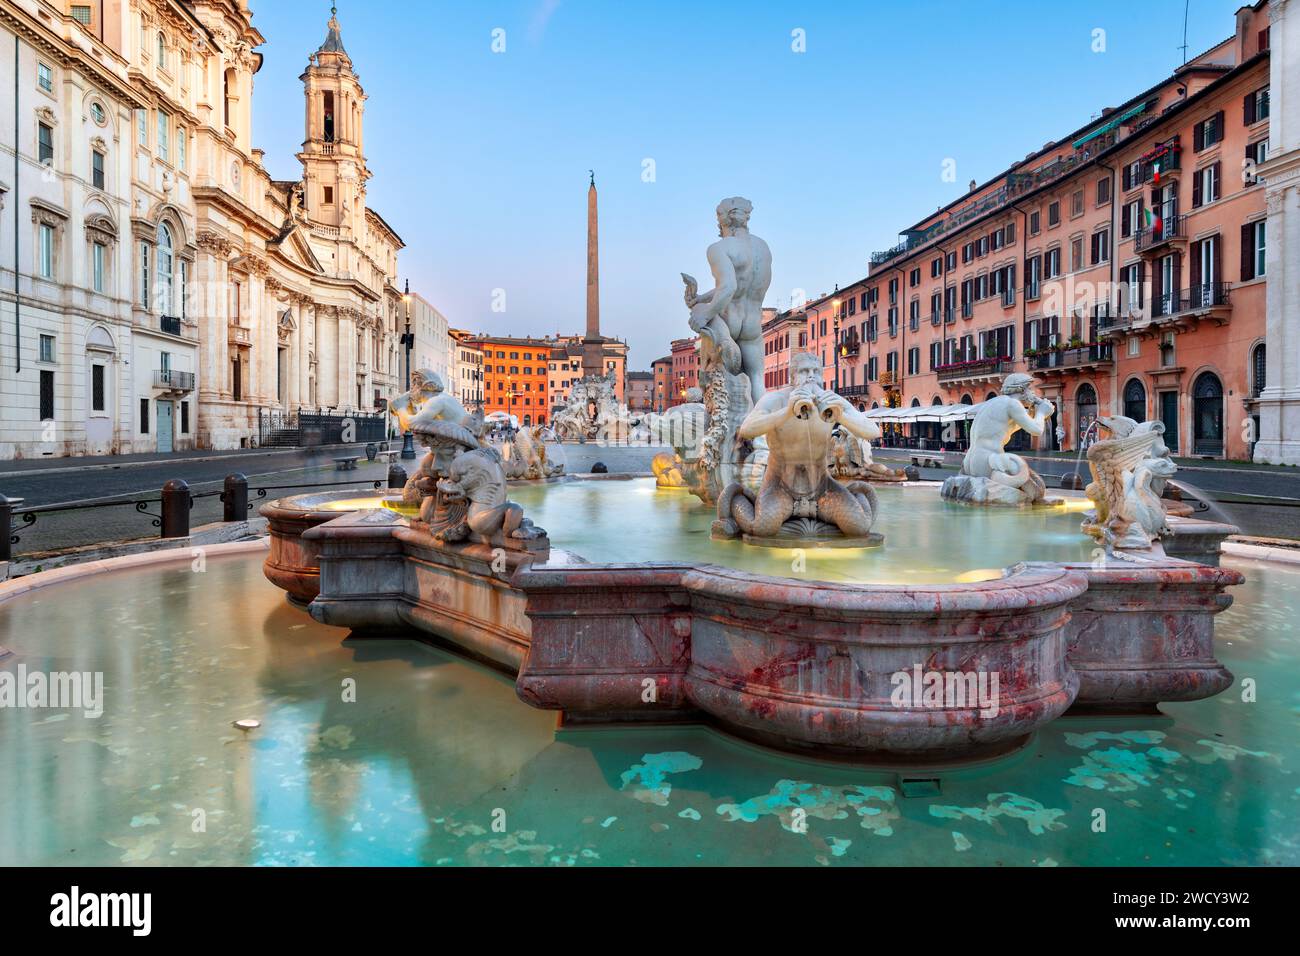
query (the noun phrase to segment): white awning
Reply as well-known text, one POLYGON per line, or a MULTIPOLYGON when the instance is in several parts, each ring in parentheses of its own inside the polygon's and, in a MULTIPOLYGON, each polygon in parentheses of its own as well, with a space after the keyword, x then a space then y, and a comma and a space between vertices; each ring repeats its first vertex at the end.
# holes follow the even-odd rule
POLYGON ((903 424, 918 423, 945 423, 972 420, 983 403, 969 405, 962 404, 935 406, 915 406, 907 408, 879 408, 870 410, 864 413, 866 417, 881 423, 903 424))

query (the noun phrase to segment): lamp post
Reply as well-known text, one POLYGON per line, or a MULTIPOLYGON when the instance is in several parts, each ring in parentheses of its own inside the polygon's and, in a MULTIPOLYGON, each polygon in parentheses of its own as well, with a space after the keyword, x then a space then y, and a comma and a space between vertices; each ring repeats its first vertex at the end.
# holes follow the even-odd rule
MULTIPOLYGON (((414 345, 415 337, 411 329, 409 279, 406 279, 403 297, 403 302, 405 306, 405 330, 400 340, 405 352, 405 387, 408 392, 411 386, 411 355, 414 345)), ((416 458, 413 436, 408 427, 403 436, 403 445, 400 457, 405 460, 412 460, 416 458)))
POLYGON ((840 300, 837 298, 832 300, 833 316, 833 338, 834 360, 834 390, 838 395, 840 387, 839 362, 841 345, 839 332, 840 328, 840 300))

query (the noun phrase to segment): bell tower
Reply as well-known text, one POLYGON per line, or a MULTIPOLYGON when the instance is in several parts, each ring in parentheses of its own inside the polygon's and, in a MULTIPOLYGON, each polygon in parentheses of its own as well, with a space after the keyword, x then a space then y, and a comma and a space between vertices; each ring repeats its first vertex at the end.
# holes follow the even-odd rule
POLYGON ((308 219, 314 224, 339 228, 341 237, 357 239, 363 234, 366 184, 370 176, 364 158, 363 121, 366 96, 343 43, 336 8, 332 7, 325 41, 310 58, 308 66, 300 78, 304 84, 305 110, 305 139, 298 157, 303 165, 305 205, 308 219))

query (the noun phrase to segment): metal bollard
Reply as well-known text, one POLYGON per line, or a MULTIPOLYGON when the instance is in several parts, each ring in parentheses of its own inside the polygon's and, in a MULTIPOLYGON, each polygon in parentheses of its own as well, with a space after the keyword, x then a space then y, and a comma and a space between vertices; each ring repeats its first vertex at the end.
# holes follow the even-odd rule
POLYGON ((224 490, 221 497, 224 506, 223 521, 228 522, 247 520, 248 502, 248 484, 246 476, 240 473, 232 473, 224 479, 224 490))
POLYGON ((12 520, 14 509, 23 503, 24 499, 18 498, 9 498, 0 493, 0 562, 8 562, 12 560, 12 520))
POLYGON ((404 469, 400 464, 393 463, 389 465, 388 474, 388 489, 403 489, 409 477, 404 469))
POLYGON ((188 485, 183 479, 171 479, 163 486, 161 501, 161 537, 166 538, 188 537, 190 533, 190 521, 191 497, 188 485))

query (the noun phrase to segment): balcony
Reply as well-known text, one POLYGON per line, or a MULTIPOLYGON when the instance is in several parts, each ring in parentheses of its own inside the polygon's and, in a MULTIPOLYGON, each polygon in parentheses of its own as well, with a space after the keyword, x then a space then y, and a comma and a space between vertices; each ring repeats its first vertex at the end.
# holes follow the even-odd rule
POLYGON ((1007 356, 990 358, 958 362, 935 367, 938 380, 941 384, 957 384, 999 380, 1014 370, 1014 362, 1007 356))
POLYGON ((1162 175, 1180 169, 1181 153, 1179 137, 1176 135, 1169 140, 1159 143, 1139 159, 1140 165, 1137 178, 1130 181, 1130 189, 1150 182, 1154 177, 1155 167, 1158 163, 1162 175))
POLYGON ((1109 343, 1093 343, 1064 349, 1047 348, 1028 358, 1029 367, 1037 372, 1049 374, 1055 373, 1062 374, 1081 371, 1113 365, 1113 346, 1109 343))
POLYGON ((159 319, 160 329, 163 333, 179 336, 182 334, 182 323, 179 317, 165 315, 161 315, 159 319))
POLYGON ((153 387, 176 393, 187 393, 194 391, 195 379, 194 373, 166 369, 154 370, 153 381, 153 387))
POLYGON ((1152 252, 1174 241, 1186 239, 1185 230, 1185 216, 1176 214, 1160 220, 1158 227, 1145 227, 1137 231, 1134 238, 1136 252, 1143 253, 1152 252))
POLYGON ((864 396, 869 394, 870 385, 850 385, 846 386, 842 385, 835 391, 842 396, 847 397, 864 396))
POLYGON ((228 342, 231 345, 244 346, 251 346, 251 330, 243 326, 233 324, 228 327, 228 342))
POLYGON ((1231 312, 1231 284, 1222 282, 1201 283, 1189 289, 1176 290, 1153 296, 1148 311, 1139 309, 1112 317, 1104 317, 1098 323, 1098 333, 1107 335, 1142 334, 1154 331, 1181 330, 1193 327, 1204 319, 1219 325, 1228 324, 1231 312))

